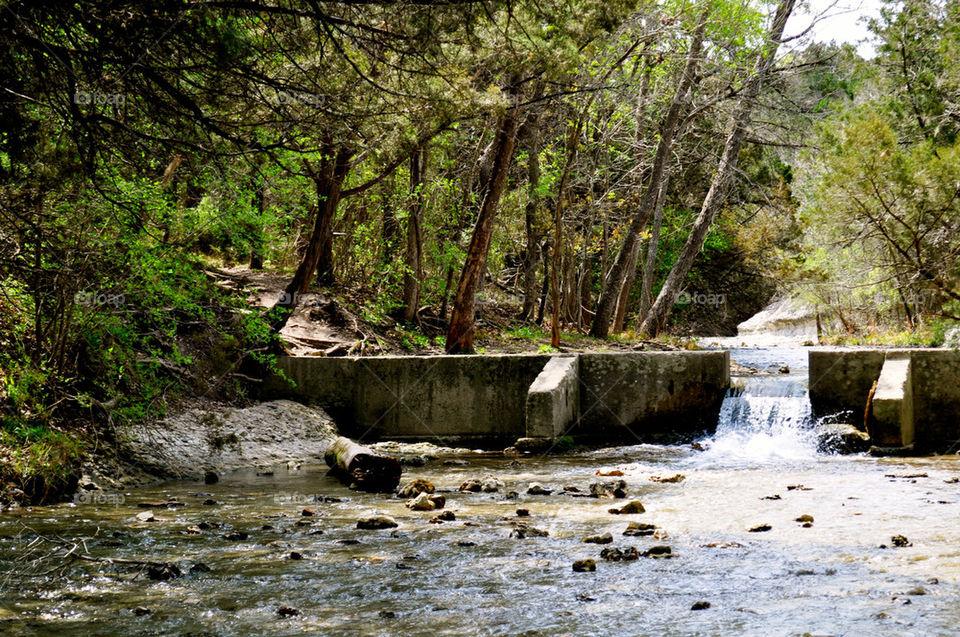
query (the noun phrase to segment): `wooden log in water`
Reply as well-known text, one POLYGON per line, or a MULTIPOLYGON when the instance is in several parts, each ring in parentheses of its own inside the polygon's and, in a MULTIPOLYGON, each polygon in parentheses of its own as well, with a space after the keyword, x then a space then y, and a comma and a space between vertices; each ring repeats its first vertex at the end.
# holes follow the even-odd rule
POLYGON ((337 437, 325 451, 325 461, 331 469, 344 483, 361 490, 373 492, 392 492, 399 483, 402 469, 399 460, 393 457, 379 454, 345 437, 337 437))

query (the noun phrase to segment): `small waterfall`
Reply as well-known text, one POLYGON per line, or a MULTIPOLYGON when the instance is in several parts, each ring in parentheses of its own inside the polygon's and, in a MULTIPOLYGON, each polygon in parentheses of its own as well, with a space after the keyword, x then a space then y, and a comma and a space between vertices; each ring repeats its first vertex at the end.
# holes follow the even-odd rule
POLYGON ((703 460, 724 463, 757 463, 787 459, 792 460, 813 459, 817 454, 816 438, 811 423, 811 412, 805 376, 801 375, 743 377, 744 388, 731 389, 723 402, 717 428, 714 434, 704 441, 707 450, 699 456, 703 460))

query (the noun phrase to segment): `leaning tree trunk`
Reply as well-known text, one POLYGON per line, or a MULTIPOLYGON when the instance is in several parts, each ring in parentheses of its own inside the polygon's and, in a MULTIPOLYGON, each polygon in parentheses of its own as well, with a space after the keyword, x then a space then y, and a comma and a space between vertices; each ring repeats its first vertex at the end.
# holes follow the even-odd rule
POLYGON ((518 125, 519 109, 513 107, 501 118, 496 143, 496 149, 488 188, 476 222, 456 295, 447 335, 445 348, 448 353, 468 353, 473 351, 476 292, 483 272, 490 244, 494 221, 501 196, 505 188, 507 176, 512 158, 518 125))
POLYGON ((373 492, 392 492, 398 484, 401 476, 401 464, 396 458, 379 454, 344 437, 338 437, 330 444, 325 453, 325 460, 332 472, 351 488, 373 492))
POLYGON ((639 252, 640 233, 652 214, 666 171, 682 112, 688 103, 696 78, 707 20, 711 10, 709 5, 701 15, 692 40, 681 78, 661 128, 660 139, 646 190, 616 259, 604 283, 593 321, 590 333, 593 337, 605 338, 608 334, 622 288, 629 272, 636 269, 639 252))
POLYGON ((652 308, 643 321, 640 331, 652 337, 657 335, 664 327, 667 319, 680 294, 682 285, 703 245, 712 224, 725 201, 729 187, 737 167, 739 152, 746 134, 747 126, 753 107, 763 84, 769 75, 787 22, 796 0, 781 0, 779 4, 764 47, 758 55, 753 72, 745 85, 734 112, 724 150, 700 212, 676 263, 671 270, 652 308))
POLYGON ((403 317, 408 323, 415 320, 420 298, 422 275, 422 217, 424 205, 424 176, 426 165, 426 148, 422 146, 414 151, 410 158, 410 187, 412 199, 409 208, 407 226, 406 248, 404 261, 405 269, 403 285, 403 317))
POLYGON ((334 156, 334 150, 325 155, 318 171, 308 165, 308 169, 314 181, 317 194, 317 208, 312 232, 306 250, 294 275, 275 307, 278 311, 275 315, 271 326, 275 334, 283 329, 293 310, 299 302, 301 296, 307 292, 314 273, 321 269, 332 274, 332 261, 330 255, 324 256, 325 252, 329 252, 332 241, 332 222, 341 197, 342 187, 350 168, 349 160, 353 153, 349 149, 339 148, 334 156))

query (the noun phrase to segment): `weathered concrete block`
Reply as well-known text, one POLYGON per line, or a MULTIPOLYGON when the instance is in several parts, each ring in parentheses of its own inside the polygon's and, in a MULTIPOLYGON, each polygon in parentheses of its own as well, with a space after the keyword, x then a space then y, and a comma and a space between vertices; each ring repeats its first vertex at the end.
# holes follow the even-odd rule
POLYGON ((938 450, 956 453, 960 446, 960 350, 918 349, 911 351, 911 372, 913 383, 913 404, 916 427, 915 437, 917 448, 925 450, 938 450))
POLYGON ((715 427, 723 398, 729 386, 729 353, 724 351, 609 353, 586 353, 580 355, 581 415, 576 431, 579 437, 639 437, 664 432, 692 432, 715 427))
POLYGON ((861 424, 873 382, 878 379, 885 359, 884 350, 816 349, 808 352, 809 370, 809 392, 813 416, 818 417, 845 411, 853 411, 852 418, 861 424))
POLYGON ((871 441, 875 446, 892 447, 901 447, 911 445, 914 441, 914 420, 913 389, 911 373, 911 356, 909 352, 888 351, 877 382, 877 387, 871 402, 870 415, 867 426, 871 441))
POLYGON ((551 358, 529 388, 526 399, 526 436, 532 438, 554 438, 564 435, 570 426, 575 423, 579 415, 580 391, 578 356, 551 358))

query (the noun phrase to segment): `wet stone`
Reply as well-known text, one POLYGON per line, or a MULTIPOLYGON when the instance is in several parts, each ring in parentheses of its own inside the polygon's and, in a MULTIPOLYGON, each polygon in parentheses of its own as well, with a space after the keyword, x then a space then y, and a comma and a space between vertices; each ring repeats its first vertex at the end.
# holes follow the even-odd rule
POLYGON ((299 552, 295 551, 293 551, 289 554, 288 559, 298 561, 296 560, 301 560, 303 559, 303 555, 299 552))
POLYGON ((772 530, 772 526, 768 524, 761 524, 756 526, 755 526, 748 529, 748 532, 754 533, 765 532, 772 530))
POLYGON ((603 534, 599 535, 584 537, 582 540, 583 543, 601 544, 609 544, 613 542, 613 536, 608 532, 603 534))
POLYGON ((640 555, 635 547, 617 548, 604 548, 600 554, 601 558, 608 561, 634 561, 639 559, 640 555))
POLYGON ((523 524, 519 524, 510 534, 510 537, 514 537, 517 539, 525 539, 529 537, 545 537, 549 536, 549 532, 545 530, 523 524))
POLYGON ((634 522, 630 522, 622 534, 625 536, 648 536, 653 535, 658 526, 646 523, 634 522))
POLYGON ((711 607, 711 603, 707 601, 699 601, 694 603, 691 607, 691 611, 696 611, 709 609, 711 607))
POLYGON ((552 489, 547 489, 541 483, 534 482, 529 485, 527 491, 527 495, 549 495, 553 492, 552 489))
POLYGON ((659 546, 654 546, 642 553, 642 557, 664 558, 667 557, 674 557, 671 547, 663 545, 657 545, 659 546))
POLYGON ((242 541, 248 539, 249 535, 245 532, 239 531, 234 531, 224 535, 224 539, 231 541, 242 541))
POLYGON ((572 568, 573 572, 592 572, 596 571, 596 563, 594 559, 581 559, 583 560, 578 560, 573 563, 572 568))
POLYGON ((620 480, 595 481, 590 483, 589 489, 591 496, 599 498, 622 498, 626 497, 626 481, 620 480))
POLYGON ((282 606, 277 609, 276 614, 282 618, 286 618, 300 615, 300 610, 287 606, 282 606))
POLYGON ((530 513, 529 509, 521 508, 516 510, 516 516, 519 517, 530 517, 530 513))
POLYGON ((891 537, 891 544, 895 547, 908 547, 913 545, 905 536, 901 535, 895 535, 891 537))
POLYGON ((151 609, 147 607, 138 607, 133 610, 134 615, 140 617, 148 615, 152 613, 151 609))
POLYGON ((795 521, 802 524, 806 524, 808 523, 812 525, 814 521, 814 517, 808 514, 804 514, 795 519, 795 521))
POLYGON ((207 471, 204 475, 204 483, 209 485, 211 484, 215 484, 219 482, 219 476, 215 472, 211 471, 207 471))
POLYGON ((426 479, 418 478, 406 483, 397 491, 397 496, 401 498, 411 499, 425 493, 430 494, 435 493, 435 485, 426 479))
POLYGON ((358 520, 356 527, 357 529, 370 530, 377 530, 382 529, 395 528, 399 526, 397 522, 391 517, 384 515, 378 515, 358 520))

